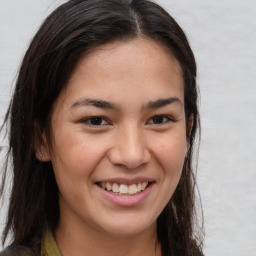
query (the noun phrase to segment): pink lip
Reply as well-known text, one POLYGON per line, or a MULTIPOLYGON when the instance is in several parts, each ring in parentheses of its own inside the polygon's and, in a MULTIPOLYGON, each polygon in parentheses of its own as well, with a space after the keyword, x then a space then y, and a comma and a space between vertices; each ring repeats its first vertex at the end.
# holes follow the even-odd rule
MULTIPOLYGON (((101 188, 100 186, 96 185, 97 188, 100 192, 104 198, 113 203, 119 206, 128 207, 134 206, 139 204, 143 202, 148 196, 154 184, 155 183, 151 183, 145 190, 140 192, 136 194, 128 195, 123 195, 115 194, 111 192, 109 192, 101 188)), ((132 185, 137 183, 133 181, 132 185)), ((128 184, 126 183, 121 183, 124 184, 128 184)), ((120 182, 115 182, 118 183, 120 182)))

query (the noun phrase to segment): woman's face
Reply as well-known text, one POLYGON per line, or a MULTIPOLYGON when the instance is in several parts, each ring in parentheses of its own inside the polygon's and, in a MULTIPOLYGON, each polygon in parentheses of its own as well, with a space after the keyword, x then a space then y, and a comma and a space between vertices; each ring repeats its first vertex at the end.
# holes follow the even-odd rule
POLYGON ((43 160, 51 160, 60 193, 59 197, 60 205, 60 224, 71 228, 92 231, 98 231, 111 235, 116 235, 125 237, 156 229, 156 220, 171 197, 179 181, 186 152, 186 126, 184 110, 184 91, 181 67, 168 49, 152 40, 140 38, 126 42, 114 42, 102 46, 82 57, 71 76, 66 87, 59 96, 53 107, 51 149, 49 153, 45 146, 43 160))

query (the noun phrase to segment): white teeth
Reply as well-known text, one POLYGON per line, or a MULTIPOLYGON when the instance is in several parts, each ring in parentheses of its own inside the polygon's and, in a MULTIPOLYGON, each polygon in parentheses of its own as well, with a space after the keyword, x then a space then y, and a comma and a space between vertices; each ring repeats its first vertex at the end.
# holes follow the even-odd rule
POLYGON ((147 188, 148 182, 143 182, 141 186, 142 186, 142 190, 145 190, 146 186, 147 188))
POLYGON ((129 186, 128 191, 129 194, 134 194, 138 192, 136 184, 133 184, 129 186))
POLYGON ((112 186, 112 191, 115 193, 119 193, 119 187, 115 182, 112 186))
POLYGON ((103 189, 105 189, 110 192, 124 194, 132 195, 142 191, 145 190, 148 184, 148 182, 146 182, 135 184, 129 185, 129 186, 125 184, 121 184, 113 183, 111 186, 111 183, 107 182, 103 182, 99 184, 103 189))
POLYGON ((112 188, 111 184, 108 182, 107 181, 106 186, 106 187, 109 192, 112 188))
POLYGON ((139 192, 142 190, 142 186, 140 182, 137 186, 138 193, 139 192))
POLYGON ((128 186, 124 184, 121 184, 119 189, 121 194, 127 194, 128 192, 128 186))

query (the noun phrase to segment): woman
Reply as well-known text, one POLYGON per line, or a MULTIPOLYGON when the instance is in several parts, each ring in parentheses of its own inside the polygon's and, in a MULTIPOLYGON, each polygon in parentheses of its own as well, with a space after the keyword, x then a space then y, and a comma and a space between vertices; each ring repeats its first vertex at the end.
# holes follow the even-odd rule
POLYGON ((185 35, 174 19, 156 4, 145 0, 124 1, 116 0, 71 0, 56 9, 45 21, 33 39, 23 59, 12 100, 6 118, 10 123, 9 148, 14 174, 8 215, 3 237, 4 243, 8 234, 12 234, 12 243, 1 255, 172 255, 202 255, 202 241, 195 234, 195 213, 194 204, 195 182, 191 166, 195 136, 199 126, 199 117, 197 105, 196 66, 194 57, 185 35))

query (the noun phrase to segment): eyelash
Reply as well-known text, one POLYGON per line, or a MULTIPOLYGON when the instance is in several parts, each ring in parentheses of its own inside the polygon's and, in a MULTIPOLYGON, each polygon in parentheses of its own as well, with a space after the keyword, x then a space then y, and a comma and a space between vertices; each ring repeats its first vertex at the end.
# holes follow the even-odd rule
POLYGON ((175 122, 175 120, 171 117, 167 115, 155 115, 157 116, 153 116, 147 123, 155 125, 162 125, 169 122, 175 122), (158 119, 160 118, 160 120, 165 119, 165 121, 158 123, 154 123, 150 121, 154 119, 155 119, 155 121, 158 119))
MULTIPOLYGON (((81 121, 83 123, 96 128, 96 127, 99 128, 106 125, 108 125, 112 124, 103 117, 99 116, 92 116, 94 117, 87 118, 81 121), (92 123, 93 121, 97 123, 98 121, 98 124, 94 124, 92 123), (103 123, 105 124, 102 124, 103 123)), ((150 118, 150 119, 146 124, 158 125, 162 125, 169 122, 176 122, 173 118, 167 115, 157 115, 150 118), (154 121, 160 121, 160 123, 154 123, 154 121)))
POLYGON ((81 121, 81 122, 86 124, 90 126, 96 127, 100 127, 105 125, 109 125, 110 124, 105 118, 98 116, 92 116, 94 117, 87 118, 81 121), (101 121, 100 122, 100 124, 92 124, 92 122, 93 120, 97 122, 101 121), (102 124, 102 122, 105 122, 105 124, 102 124))

